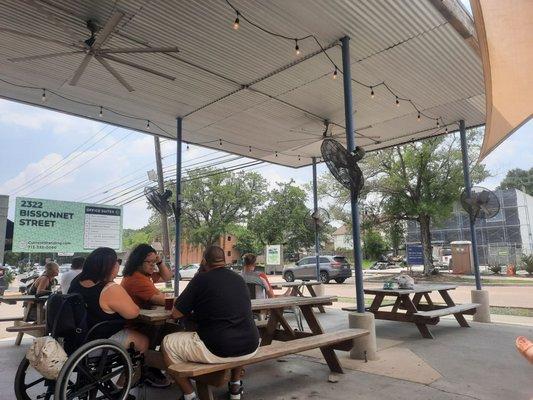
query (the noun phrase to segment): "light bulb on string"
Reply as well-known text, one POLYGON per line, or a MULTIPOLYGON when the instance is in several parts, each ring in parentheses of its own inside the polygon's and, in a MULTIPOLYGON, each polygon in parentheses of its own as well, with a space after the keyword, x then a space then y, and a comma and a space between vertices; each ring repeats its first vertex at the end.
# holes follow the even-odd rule
POLYGON ((370 95, 372 99, 375 97, 375 94, 372 86, 371 89, 370 95))
POLYGON ((190 148, 189 145, 189 143, 187 143, 186 148, 187 152, 190 148))
POLYGON ((295 39, 295 51, 296 55, 300 55, 301 52, 300 51, 299 44, 298 46, 298 41, 299 40, 295 39))
POLYGON ((448 128, 446 125, 445 129, 445 133, 448 133, 448 128))
POLYGON ((249 147, 249 151, 251 154, 252 150, 252 148, 250 145, 249 147))
POLYGON ((421 114, 422 113, 418 112, 417 120, 420 121, 421 119, 421 114))
POLYGON ((46 97, 46 89, 45 90, 43 87, 42 92, 41 100, 43 103, 46 102, 47 98, 46 97))
POLYGON ((440 124, 438 119, 437 118, 436 127, 439 128, 440 128, 440 124))
POLYGON ((396 99, 395 102, 397 107, 401 106, 400 105, 399 99, 396 95, 396 99))
POLYGON ((333 74, 333 79, 337 79, 338 71, 336 66, 333 74))
POLYGON ((302 156, 298 155, 298 160, 301 161, 301 157, 302 156))
POLYGON ((237 15, 233 25, 233 29, 236 30, 238 30, 240 26, 239 15, 240 15, 238 11, 237 14, 237 15))
POLYGON ((150 130, 150 120, 147 120, 146 129, 149 130, 150 130))
POLYGON ((100 106, 99 117, 102 118, 103 116, 103 108, 104 107, 100 106))
POLYGON ((219 142, 219 146, 222 146, 222 140, 220 137, 219 142))
POLYGON ((278 155, 278 153, 276 150, 275 152, 275 156, 277 159, 278 155))

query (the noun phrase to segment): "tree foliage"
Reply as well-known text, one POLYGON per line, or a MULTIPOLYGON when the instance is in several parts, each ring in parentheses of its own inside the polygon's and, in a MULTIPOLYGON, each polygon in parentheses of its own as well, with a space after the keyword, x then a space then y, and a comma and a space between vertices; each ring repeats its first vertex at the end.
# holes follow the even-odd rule
POLYGON ((276 188, 271 191, 266 205, 250 219, 248 226, 251 232, 255 234, 258 240, 262 245, 273 244, 285 244, 285 252, 297 252, 299 248, 303 247, 312 246, 314 242, 314 233, 305 226, 305 219, 308 215, 309 211, 305 204, 307 196, 305 191, 296 185, 292 181, 288 183, 278 183, 276 188))
POLYGON ((201 169, 190 173, 188 179, 182 183, 182 224, 184 236, 191 244, 207 246, 217 243, 220 236, 228 232, 230 225, 247 221, 260 204, 265 196, 266 181, 259 174, 251 172, 221 172, 210 169, 201 169))
POLYGON ((368 229, 362 236, 363 246, 363 252, 366 259, 377 260, 385 253, 387 249, 387 245, 385 241, 381 235, 376 231, 372 229, 368 229))
POLYGON ((499 185, 498 189, 516 189, 524 191, 529 195, 533 195, 533 167, 528 170, 523 170, 518 168, 510 170, 507 172, 506 176, 499 185))

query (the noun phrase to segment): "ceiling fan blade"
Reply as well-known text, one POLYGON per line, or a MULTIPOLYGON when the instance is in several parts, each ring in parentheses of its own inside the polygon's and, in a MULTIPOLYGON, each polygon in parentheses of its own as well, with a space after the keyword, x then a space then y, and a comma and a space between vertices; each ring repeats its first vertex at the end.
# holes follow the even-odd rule
POLYGON ((45 54, 43 55, 39 55, 23 57, 17 57, 8 59, 8 61, 14 62, 18 62, 36 60, 52 58, 59 57, 67 55, 83 53, 85 52, 81 50, 78 51, 62 52, 45 54))
POLYGON ((152 74, 165 78, 169 80, 174 81, 176 78, 167 74, 162 73, 141 65, 109 55, 105 54, 107 55, 103 55, 100 57, 110 60, 135 68, 139 69, 152 74))
POLYGON ((79 35, 67 26, 61 21, 50 11, 45 8, 40 2, 33 0, 21 0, 24 2, 36 8, 41 14, 46 16, 48 21, 53 22, 51 23, 58 27, 70 37, 75 43, 80 42, 79 35))
POLYGON ((98 51, 102 54, 108 54, 131 53, 166 53, 179 52, 178 47, 148 47, 146 48, 125 48, 105 49, 101 49, 98 51))
POLYGON ((71 48, 74 47, 80 49, 82 48, 82 46, 72 43, 63 42, 58 40, 46 38, 35 34, 23 32, 15 30, 8 28, 0 27, 0 32, 5 32, 15 34, 21 36, 27 37, 43 41, 44 42, 53 43, 62 46, 71 48))
POLYGON ((95 58, 125 87, 129 92, 133 92, 134 88, 130 86, 127 82, 105 59, 101 58, 103 57, 96 56, 95 58))
POLYGON ((92 46, 92 49, 97 50, 102 46, 109 37, 112 32, 113 32, 124 16, 125 14, 119 11, 115 11, 113 14, 96 36, 96 40, 92 46))
POLYGON ((92 57, 92 54, 87 54, 82 61, 80 65, 76 71, 75 72, 70 82, 69 83, 70 85, 75 86, 78 82, 88 65, 88 64, 92 57))

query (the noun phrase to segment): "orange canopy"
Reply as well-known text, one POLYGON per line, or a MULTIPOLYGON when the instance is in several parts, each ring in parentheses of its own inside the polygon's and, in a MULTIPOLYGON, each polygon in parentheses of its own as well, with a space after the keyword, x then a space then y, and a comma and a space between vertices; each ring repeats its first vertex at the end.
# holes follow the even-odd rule
POLYGON ((533 116, 533 0, 470 0, 473 12, 483 66, 486 95, 486 126, 485 135, 480 155, 480 160, 486 156, 505 139, 533 116))

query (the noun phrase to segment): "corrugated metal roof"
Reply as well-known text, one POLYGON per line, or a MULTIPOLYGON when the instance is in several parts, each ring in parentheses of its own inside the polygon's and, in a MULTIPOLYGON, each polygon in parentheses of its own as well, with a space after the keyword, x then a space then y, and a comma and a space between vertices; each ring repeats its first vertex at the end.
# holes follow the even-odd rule
MULTIPOLYGON (((222 0, 169 2, 165 1, 119 0, 115 1, 35 0, 37 6, 16 0, 5 0, 0 4, 0 78, 11 83, 46 88, 74 102, 49 93, 43 106, 40 92, 0 82, 0 96, 98 120, 99 106, 117 111, 104 113, 103 121, 154 134, 175 137, 175 118, 184 115, 184 141, 290 166, 308 165, 312 156, 318 157, 324 118, 334 123, 331 132, 344 143, 344 104, 341 78, 332 80, 333 67, 323 53, 310 56, 319 49, 312 39, 300 41, 301 58, 295 58, 294 43, 265 34, 242 20, 238 32, 231 28, 236 13, 222 0), (117 8, 126 14, 105 47, 179 46, 179 54, 132 54, 119 57, 177 77, 172 81, 111 61, 112 65, 136 90, 130 94, 99 63, 92 61, 76 87, 68 83, 85 54, 13 63, 8 58, 43 54, 68 50, 64 46, 7 32, 1 28, 22 31, 47 39, 71 43, 85 40, 89 35, 84 25, 88 19, 97 19, 102 26, 117 8), (146 127, 146 120, 153 121, 149 131, 146 127)), ((351 37, 351 64, 353 79, 373 86, 384 82, 402 98, 410 98, 424 114, 441 118, 445 126, 464 118, 468 127, 484 123, 484 92, 481 63, 476 53, 428 0, 403 1, 389 0, 360 1, 278 0, 263 2, 251 0, 232 0, 233 5, 248 18, 271 30, 292 37, 315 34, 337 65, 341 66, 339 39, 346 35, 351 37)), ((397 108, 394 97, 382 85, 374 88, 375 98, 370 98, 369 88, 353 83, 356 143, 373 150, 443 132, 444 126, 437 131, 434 120, 425 118, 417 121, 417 111, 404 100, 397 108)))

